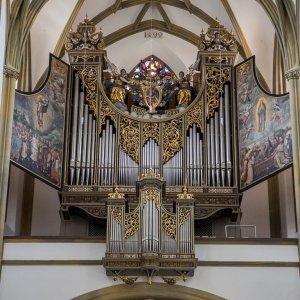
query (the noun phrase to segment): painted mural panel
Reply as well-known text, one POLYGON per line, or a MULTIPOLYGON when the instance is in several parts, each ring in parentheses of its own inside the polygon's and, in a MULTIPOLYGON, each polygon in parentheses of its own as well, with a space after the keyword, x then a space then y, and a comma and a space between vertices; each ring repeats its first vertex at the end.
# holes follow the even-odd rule
POLYGON ((237 105, 238 115, 238 129, 239 165, 240 189, 244 190, 269 177, 270 175, 280 171, 291 165, 292 161, 292 144, 290 111, 289 94, 279 95, 273 95, 265 92, 258 82, 255 71, 255 59, 253 57, 248 60, 240 64, 235 68, 237 105))
POLYGON ((12 133, 11 156, 11 162, 24 169, 42 180, 59 189, 61 187, 62 171, 62 158, 64 143, 64 135, 65 113, 68 85, 68 65, 51 55, 50 56, 50 68, 47 79, 42 88, 35 92, 31 93, 23 93, 16 90, 12 133))

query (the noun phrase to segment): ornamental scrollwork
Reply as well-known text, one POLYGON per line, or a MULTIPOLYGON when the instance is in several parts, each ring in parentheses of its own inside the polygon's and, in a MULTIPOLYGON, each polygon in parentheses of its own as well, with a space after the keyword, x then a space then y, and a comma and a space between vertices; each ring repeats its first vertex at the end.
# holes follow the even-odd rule
POLYGON ((145 123, 143 126, 143 136, 142 134, 143 140, 143 146, 151 137, 158 145, 159 143, 159 135, 160 137, 159 130, 159 123, 145 123))
POLYGON ((107 103, 103 98, 101 105, 99 116, 99 124, 100 130, 101 132, 101 128, 105 123, 105 121, 107 117, 110 117, 111 119, 114 123, 115 127, 117 126, 117 119, 118 115, 116 113, 107 103))
POLYGON ((100 50, 105 46, 102 31, 96 31, 96 27, 94 26, 93 22, 86 17, 83 22, 80 22, 78 26, 76 31, 70 30, 66 38, 65 43, 65 47, 67 51, 76 50, 76 51, 89 50, 100 50))
POLYGON ((133 235, 139 230, 140 224, 140 217, 138 212, 131 212, 133 213, 126 214, 125 217, 125 238, 128 238, 133 235))
POLYGON ((185 222, 190 218, 190 209, 186 208, 180 208, 179 211, 179 225, 181 225, 185 222))
POLYGON ((171 215, 166 212, 163 212, 162 215, 162 228, 165 233, 171 237, 175 239, 176 237, 176 216, 171 215))
POLYGON ((132 120, 127 118, 121 117, 120 122, 120 145, 121 149, 127 153, 135 162, 139 163, 139 133, 140 129, 139 122, 132 120))
POLYGON ((148 201, 152 201, 151 200, 155 202, 156 206, 159 206, 160 204, 160 192, 157 190, 143 190, 141 193, 142 202, 145 203, 148 201))
POLYGON ((230 77, 230 69, 228 68, 221 68, 214 66, 210 66, 206 68, 206 83, 207 105, 207 117, 209 118, 213 116, 215 111, 219 106, 220 100, 219 102, 220 97, 223 92, 223 87, 226 82, 229 81, 230 77))
POLYGON ((85 89, 85 99, 89 106, 89 108, 93 113, 95 117, 97 114, 97 109, 98 105, 97 100, 97 85, 98 71, 96 67, 94 66, 76 66, 75 69, 79 75, 84 89, 85 89))
POLYGON ((186 125, 187 129, 193 125, 194 124, 196 124, 197 127, 200 128, 201 132, 203 132, 203 117, 202 106, 202 102, 200 101, 198 101, 191 110, 187 113, 186 118, 186 125))
POLYGON ((165 163, 171 158, 181 149, 182 145, 182 119, 175 119, 171 121, 163 123, 163 163, 165 163))
POLYGON ((121 208, 117 207, 112 207, 111 210, 111 215, 116 222, 121 225, 122 225, 122 212, 121 208))

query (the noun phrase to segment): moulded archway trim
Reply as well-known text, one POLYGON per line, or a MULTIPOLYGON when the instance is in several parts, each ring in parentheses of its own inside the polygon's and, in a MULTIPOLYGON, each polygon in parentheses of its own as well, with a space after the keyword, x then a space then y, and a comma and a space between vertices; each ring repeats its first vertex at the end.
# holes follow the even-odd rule
POLYGON ((153 283, 151 286, 146 283, 136 283, 133 285, 124 285, 126 284, 117 285, 93 291, 72 299, 73 300, 141 300, 145 300, 149 299, 158 300, 224 300, 226 299, 216 295, 203 291, 192 288, 186 287, 180 285, 170 286, 163 283, 153 283))

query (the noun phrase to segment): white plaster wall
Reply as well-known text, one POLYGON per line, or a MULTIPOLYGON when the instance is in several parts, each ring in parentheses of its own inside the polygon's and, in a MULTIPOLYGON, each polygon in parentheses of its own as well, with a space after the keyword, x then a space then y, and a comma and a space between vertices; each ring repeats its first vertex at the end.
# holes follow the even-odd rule
POLYGON ((295 203, 294 194, 293 181, 292 168, 290 168, 278 174, 279 180, 279 193, 280 201, 281 221, 281 225, 282 237, 289 238, 297 238, 296 223, 295 203))
POLYGON ((32 221, 31 236, 60 236, 60 222, 61 222, 59 213, 60 205, 58 193, 55 189, 49 186, 41 181, 36 179, 35 183, 33 206, 32 221))
POLYGON ((1 8, 0 21, 0 40, 2 41, 0 44, 0 104, 1 106, 2 98, 2 90, 3 74, 2 69, 3 71, 4 63, 4 54, 6 42, 6 1, 1 1, 0 4, 1 8))
MULTIPOLYGON (((2 269, 2 276, 0 288, 0 299, 5 300, 54 300, 66 300, 93 290, 121 283, 119 281, 115 282, 105 275, 105 271, 102 266, 86 265, 20 266, 13 266, 5 265, 2 269)), ((179 284, 202 290, 233 300, 263 300, 267 299, 278 300, 295 300, 300 298, 299 271, 297 267, 205 267, 197 267, 194 277, 185 283, 180 280, 179 284)), ((4 250, 4 260, 17 259, 36 259, 40 260, 63 259, 99 259, 104 256, 104 250, 105 244, 95 243, 84 244, 80 243, 46 243, 42 245, 38 243, 6 243, 4 250)), ((240 261, 258 260, 263 261, 297 261, 297 245, 203 245, 196 245, 198 260, 206 261, 211 259, 221 261, 231 260, 240 261)), ((159 278, 155 277, 154 282, 162 282, 159 278)), ((139 282, 145 282, 145 278, 140 278, 139 282)), ((166 289, 173 288, 166 285, 166 289)))
POLYGON ((256 225, 257 235, 258 238, 269 238, 270 236, 269 206, 268 201, 268 189, 267 180, 258 185, 244 192, 241 207, 242 212, 242 216, 240 224, 243 225, 256 225))
POLYGON ((24 172, 15 166, 11 164, 10 169, 9 183, 8 198, 7 204, 6 221, 6 226, 8 226, 7 231, 4 233, 7 235, 20 235, 20 224, 22 205, 23 190, 24 176, 24 172))

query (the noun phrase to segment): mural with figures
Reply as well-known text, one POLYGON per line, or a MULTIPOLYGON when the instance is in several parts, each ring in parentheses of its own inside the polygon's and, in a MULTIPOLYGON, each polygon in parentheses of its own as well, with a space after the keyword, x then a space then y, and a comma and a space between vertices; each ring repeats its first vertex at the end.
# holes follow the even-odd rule
POLYGON ((62 159, 64 139, 65 108, 67 95, 68 79, 68 65, 58 59, 50 54, 50 69, 48 74, 48 78, 41 89, 32 93, 26 93, 16 91, 12 133, 11 158, 11 162, 31 173, 35 176, 47 182, 58 189, 61 187, 62 171, 62 159))
POLYGON ((255 58, 253 57, 235 67, 236 83, 237 109, 238 113, 238 131, 239 163, 240 189, 244 190, 267 178, 272 174, 284 169, 292 164, 292 143, 289 94, 279 95, 272 95, 264 91, 257 79, 255 71, 255 58))

